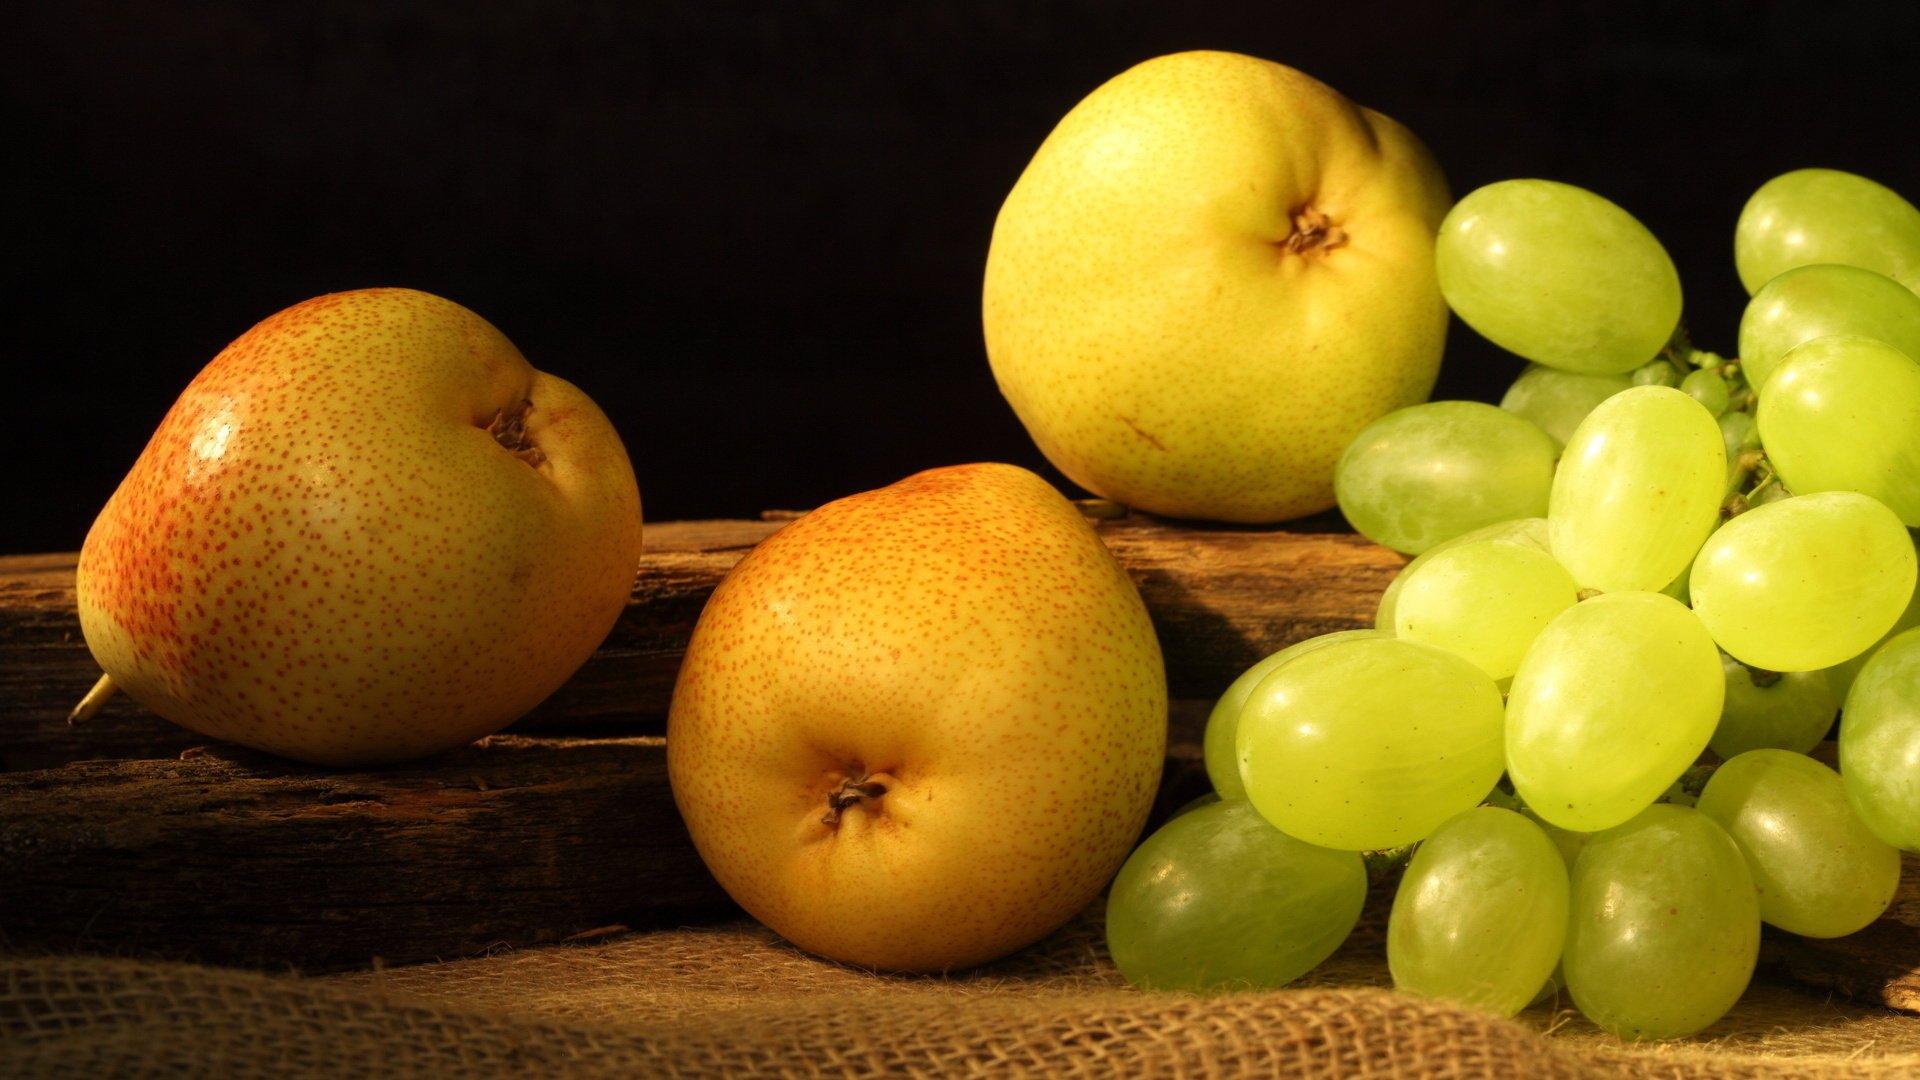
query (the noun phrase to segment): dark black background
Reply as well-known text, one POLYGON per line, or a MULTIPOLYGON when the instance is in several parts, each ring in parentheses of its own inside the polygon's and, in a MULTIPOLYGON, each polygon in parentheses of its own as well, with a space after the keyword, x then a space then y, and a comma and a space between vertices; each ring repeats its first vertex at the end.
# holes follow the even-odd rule
MULTIPOLYGON (((1729 352, 1744 296, 1731 266, 1731 228, 1748 193, 1775 173, 1810 164, 1846 168, 1920 194, 1919 18, 1910 6, 1844 0, 1698 3, 1096 3, 1080 0, 883 3, 524 2, 119 3, 85 0, 10 14, 0 64, 8 385, 4 551, 71 550, 180 388, 225 343, 270 312, 320 292, 382 284, 410 285, 457 299, 496 323, 538 366, 578 382, 613 416, 638 467, 648 519, 751 515, 764 508, 809 506, 937 464, 990 458, 1045 466, 991 383, 978 326, 979 279, 997 205, 1054 122, 1099 82, 1157 53, 1204 47, 1243 51, 1296 66, 1408 125, 1430 145, 1459 194, 1498 178, 1538 175, 1585 185, 1628 207, 1662 238, 1680 266, 1696 341, 1729 352)), ((1456 325, 1437 396, 1495 397, 1519 365, 1456 325)))

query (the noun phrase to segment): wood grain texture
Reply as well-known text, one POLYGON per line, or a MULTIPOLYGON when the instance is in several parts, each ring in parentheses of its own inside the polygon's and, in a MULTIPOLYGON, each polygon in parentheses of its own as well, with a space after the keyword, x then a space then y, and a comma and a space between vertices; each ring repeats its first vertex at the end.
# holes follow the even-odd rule
MULTIPOLYGON (((0 773, 0 942, 17 949, 83 949, 323 971, 564 939, 607 924, 646 925, 690 913, 730 911, 689 845, 667 790, 660 732, 679 659, 707 596, 729 568, 780 522, 722 521, 653 524, 630 606, 604 646, 570 683, 508 735, 404 768, 349 773, 306 768, 225 747, 183 752, 204 742, 119 698, 93 724, 71 730, 63 716, 96 676, 73 615, 72 555, 0 557, 0 759, 11 772, 0 773)), ((1201 528, 1135 517, 1097 525, 1140 589, 1162 639, 1174 699, 1169 754, 1156 820, 1207 788, 1199 743, 1211 700, 1250 662, 1314 634, 1368 625, 1380 591, 1405 560, 1348 534, 1278 529, 1201 528)), ((1886 917, 1863 933, 1827 942, 1768 932, 1762 966, 1782 978, 1920 1012, 1920 862, 1909 856, 1900 895, 1886 917)))
POLYGON ((260 967, 327 971, 434 959, 553 941, 611 924, 654 926, 683 914, 727 911, 727 900, 700 863, 675 811, 666 780, 664 742, 660 738, 576 739, 497 736, 462 750, 403 768, 347 772, 303 767, 228 747, 196 751, 181 759, 79 763, 58 769, 0 774, 0 933, 11 950, 122 954, 260 967))
MULTIPOLYGON (((1405 559, 1350 534, 1261 529, 1209 529, 1134 517, 1097 523, 1099 531, 1141 590, 1162 641, 1174 697, 1216 697, 1243 668, 1280 647, 1319 633, 1370 624, 1379 594, 1405 559)), ((40 768, 88 758, 170 756, 206 740, 152 715, 124 696, 116 696, 90 724, 70 728, 64 717, 99 675, 79 631, 73 591, 73 554, 0 558, 0 769, 40 768)), ((580 734, 661 733, 679 661, 706 598, 735 562, 782 523, 775 521, 662 522, 647 526, 643 559, 627 609, 602 647, 563 688, 515 725, 514 731, 580 734)))

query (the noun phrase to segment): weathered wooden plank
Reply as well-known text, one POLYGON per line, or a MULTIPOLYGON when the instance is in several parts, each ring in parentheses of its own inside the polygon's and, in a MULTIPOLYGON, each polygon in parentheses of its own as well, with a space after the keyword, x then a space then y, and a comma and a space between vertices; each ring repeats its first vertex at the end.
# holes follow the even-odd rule
POLYGON ((675 810, 665 775, 664 743, 660 738, 579 739, 496 736, 474 746, 403 768, 351 772, 304 767, 229 747, 192 751, 184 759, 78 763, 55 769, 0 774, 0 939, 15 950, 124 954, 262 967, 326 971, 467 955, 491 948, 554 941, 611 924, 647 927, 683 916, 731 910, 723 894, 699 861, 675 810))
MULTIPOLYGON (((1247 665, 1282 646, 1315 634, 1370 623, 1377 597, 1405 560, 1352 534, 1264 529, 1205 528, 1134 517, 1098 522, 1101 534, 1137 583, 1160 632, 1174 697, 1213 698, 1247 665)), ((72 555, 0 557, 0 769, 39 768, 87 758, 171 756, 204 740, 148 713, 123 696, 113 698, 92 722, 76 730, 64 718, 99 675, 80 635, 74 605, 72 555)), ((602 648, 562 689, 514 727, 517 732, 660 733, 681 655, 707 597, 732 564, 781 523, 763 521, 661 522, 647 527, 646 550, 628 608, 602 648)))
MULTIPOLYGON (((658 738, 559 738, 551 732, 658 732, 686 638, 715 583, 779 522, 656 523, 628 611, 594 660, 513 734, 406 768, 350 773, 308 769, 222 747, 177 760, 96 761, 57 769, 40 767, 89 757, 167 758, 204 741, 119 700, 85 729, 68 729, 63 716, 95 676, 74 620, 71 555, 0 557, 0 750, 6 768, 37 770, 0 775, 0 931, 12 947, 103 950, 316 970, 361 966, 377 956, 394 963, 567 937, 607 923, 637 924, 725 904, 688 845, 670 801, 658 738)), ((1161 636, 1177 705, 1160 816, 1205 787, 1197 746, 1208 703, 1247 663, 1309 635, 1367 624, 1381 588, 1404 561, 1353 536, 1308 530, 1203 528, 1136 517, 1099 523, 1101 534, 1140 587, 1161 636)), ((1885 919, 1858 935, 1827 942, 1769 933, 1763 963, 1797 981, 1920 1012, 1920 865, 1910 856, 1901 893, 1885 919)))
MULTIPOLYGON (((124 954, 247 966, 325 971, 466 955, 492 948, 556 941, 615 924, 637 928, 675 920, 738 916, 698 859, 672 801, 660 736, 596 739, 501 734, 456 752, 397 768, 347 771, 302 766, 225 745, 196 749, 174 760, 87 761, 51 769, 0 774, 0 944, 19 950, 124 954)), ((1181 701, 1172 711, 1169 765, 1155 821, 1207 788, 1199 745, 1209 703, 1181 701)))

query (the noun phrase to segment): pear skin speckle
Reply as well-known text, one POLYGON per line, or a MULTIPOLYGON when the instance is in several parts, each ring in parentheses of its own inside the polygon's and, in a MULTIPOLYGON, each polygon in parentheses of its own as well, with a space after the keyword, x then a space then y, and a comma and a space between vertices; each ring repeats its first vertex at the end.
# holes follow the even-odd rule
POLYGON ((1037 940, 1090 903, 1124 861, 1150 809, 1165 752, 1167 701, 1163 662, 1153 627, 1133 584, 1080 513, 1043 479, 1009 464, 972 464, 937 469, 820 507, 768 538, 736 566, 711 597, 691 640, 670 707, 667 760, 676 800, 708 868, 746 910, 800 947, 842 961, 885 969, 935 971, 982 963, 1037 940))
POLYGON ((153 711, 196 732, 304 761, 335 766, 385 763, 449 749, 500 729, 551 693, 597 648, 625 606, 641 550, 640 497, 625 449, 601 411, 573 385, 535 370, 495 328, 457 303, 407 289, 374 289, 321 296, 269 317, 231 344, 192 380, 95 522, 81 551, 76 586, 82 629, 98 663, 126 693, 153 711), (519 438, 539 452, 514 451, 488 429, 502 415, 520 419, 519 438))

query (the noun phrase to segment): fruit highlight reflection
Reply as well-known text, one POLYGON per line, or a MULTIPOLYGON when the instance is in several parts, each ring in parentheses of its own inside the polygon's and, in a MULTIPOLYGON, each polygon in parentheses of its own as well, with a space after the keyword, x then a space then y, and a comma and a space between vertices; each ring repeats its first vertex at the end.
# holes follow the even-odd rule
MULTIPOLYGON (((1284 835, 1351 852, 1418 841, 1394 899, 1386 952, 1396 986, 1510 1015, 1552 992, 1604 1029, 1626 1038, 1679 1038, 1710 1026, 1738 1001, 1754 972, 1761 922, 1821 938, 1854 933, 1883 915, 1900 877, 1900 850, 1920 851, 1920 620, 1914 533, 1920 478, 1920 214, 1892 192, 1847 174, 1811 169, 1766 184, 1737 224, 1738 269, 1755 296, 1739 329, 1740 359, 1696 349, 1678 328, 1679 281, 1659 244, 1621 207, 1567 184, 1511 180, 1466 195, 1438 234, 1440 286, 1457 315, 1529 362, 1497 409, 1463 401, 1414 405, 1374 422, 1341 457, 1335 483, 1348 519, 1366 537, 1414 556, 1380 601, 1375 630, 1307 640, 1256 664, 1221 697, 1205 734, 1209 775, 1224 798, 1241 797, 1284 835), (1428 654, 1454 653, 1479 681, 1418 676, 1428 654), (1457 776, 1483 786, 1505 772, 1477 809, 1438 795, 1457 776), (1484 708, 1505 696, 1491 723, 1504 742, 1483 773, 1484 708), (1808 756, 1839 720, 1839 771, 1808 756), (1533 491, 1538 447, 1559 448, 1542 497, 1533 491)), ((1218 940, 1239 928, 1271 948, 1322 949, 1325 921, 1302 918, 1293 934, 1261 926, 1210 890, 1179 915, 1165 949, 1226 960, 1218 940)), ((1108 929, 1123 972, 1142 985, 1211 988, 1216 982, 1141 953, 1160 914, 1129 879, 1108 929)), ((1227 874, 1178 818, 1144 844, 1135 858, 1227 874)), ((1266 986, 1300 973, 1280 964, 1239 978, 1266 986)), ((1246 857, 1249 881, 1268 865, 1246 857)))
POLYGON ((603 413, 577 387, 533 368, 499 331, 459 304, 408 289, 374 289, 317 297, 263 320, 220 353, 186 388, 89 532, 77 565, 76 592, 82 630, 106 676, 74 713, 83 720, 117 687, 163 717, 203 734, 308 762, 332 765, 384 764, 458 747, 506 726, 558 688, 598 647, 627 603, 641 548, 640 498, 624 446, 603 413), (497 440, 490 424, 512 416, 515 446, 497 440))

